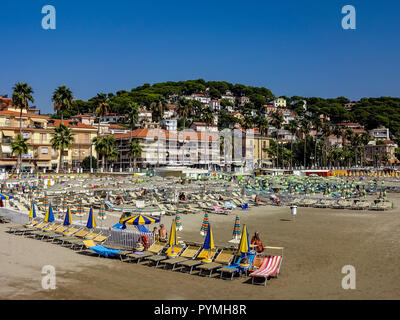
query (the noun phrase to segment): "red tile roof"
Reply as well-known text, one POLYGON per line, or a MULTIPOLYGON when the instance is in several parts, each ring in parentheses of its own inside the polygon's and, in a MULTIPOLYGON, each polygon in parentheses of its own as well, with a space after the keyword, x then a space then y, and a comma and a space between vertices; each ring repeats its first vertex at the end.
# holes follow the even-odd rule
MULTIPOLYGON (((150 129, 147 128, 143 129, 137 129, 132 132, 132 137, 143 138, 147 137, 148 138, 154 138, 159 137, 161 140, 162 138, 169 139, 182 139, 183 137, 187 140, 199 140, 216 141, 218 136, 217 134, 212 134, 201 132, 188 131, 184 132, 183 131, 177 132, 168 131, 163 129, 150 129)), ((122 134, 113 134, 116 139, 130 139, 130 133, 124 133, 122 134)))

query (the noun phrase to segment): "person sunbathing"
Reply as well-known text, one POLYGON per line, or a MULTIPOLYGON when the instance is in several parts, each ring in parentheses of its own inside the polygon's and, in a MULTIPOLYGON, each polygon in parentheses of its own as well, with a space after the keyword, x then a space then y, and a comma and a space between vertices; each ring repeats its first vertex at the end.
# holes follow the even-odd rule
POLYGON ((264 250, 264 245, 260 238, 259 234, 260 233, 256 232, 255 233, 252 239, 251 238, 251 243, 252 245, 256 245, 256 252, 259 254, 263 252, 264 250))

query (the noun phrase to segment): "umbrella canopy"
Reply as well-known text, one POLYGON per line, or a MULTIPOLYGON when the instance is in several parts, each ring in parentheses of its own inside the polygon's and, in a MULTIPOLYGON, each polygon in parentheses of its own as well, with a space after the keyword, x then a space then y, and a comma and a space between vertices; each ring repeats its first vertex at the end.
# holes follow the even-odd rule
POLYGON ((201 228, 200 233, 202 236, 205 236, 208 231, 209 222, 208 217, 208 215, 209 214, 205 213, 202 224, 201 228))
POLYGON ((183 229, 181 216, 179 210, 178 212, 177 210, 175 219, 176 223, 176 227, 178 231, 182 231, 183 229))
POLYGON ((36 211, 35 206, 33 201, 31 204, 31 206, 28 217, 30 219, 32 219, 36 218, 37 214, 36 216, 36 211))
POLYGON ((169 246, 177 245, 178 244, 176 228, 176 222, 174 219, 171 225, 171 228, 169 236, 168 242, 167 242, 169 246))
POLYGON ((13 196, 9 194, 2 193, 1 195, 0 193, 0 199, 2 200, 6 200, 13 199, 13 196))
POLYGON ((233 232, 232 239, 239 239, 239 238, 241 234, 240 224, 240 220, 239 216, 236 216, 233 232))
POLYGON ((69 226, 72 225, 72 221, 70 208, 68 206, 65 216, 63 225, 65 226, 69 226))
POLYGON ((238 255, 250 253, 250 247, 249 236, 246 225, 243 226, 243 227, 241 239, 239 245, 238 251, 238 255))
POLYGON ((155 217, 137 214, 131 217, 120 219, 120 223, 122 224, 139 225, 152 224, 161 222, 160 221, 160 219, 155 217))
POLYGON ((93 212, 93 208, 90 208, 90 210, 88 220, 86 227, 89 229, 92 229, 96 227, 96 223, 95 218, 93 212))
POLYGON ((53 222, 55 220, 54 217, 53 211, 51 203, 50 203, 47 209, 46 214, 44 220, 46 222, 53 222))

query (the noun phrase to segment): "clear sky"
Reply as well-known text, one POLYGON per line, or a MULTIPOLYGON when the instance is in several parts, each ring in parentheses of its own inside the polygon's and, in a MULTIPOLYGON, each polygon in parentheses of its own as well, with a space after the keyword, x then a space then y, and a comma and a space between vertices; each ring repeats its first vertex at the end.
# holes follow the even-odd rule
POLYGON ((87 99, 101 92, 115 92, 122 89, 127 90, 145 83, 194 79, 217 80, 267 87, 276 95, 335 97, 343 95, 351 99, 381 96, 400 96, 400 1, 394 0, 371 1, 367 0, 259 0, 231 0, 197 1, 187 0, 155 1, 117 0, 111 1, 45 0, 1 0, 0 15, 0 94, 11 94, 15 82, 26 82, 34 88, 35 105, 45 113, 52 112, 51 94, 58 85, 65 85, 71 88, 76 99, 87 99), (356 9, 356 30, 345 30, 341 28, 342 6, 352 4, 356 9), (56 8, 56 30, 45 30, 41 28, 42 7, 49 4, 56 8))

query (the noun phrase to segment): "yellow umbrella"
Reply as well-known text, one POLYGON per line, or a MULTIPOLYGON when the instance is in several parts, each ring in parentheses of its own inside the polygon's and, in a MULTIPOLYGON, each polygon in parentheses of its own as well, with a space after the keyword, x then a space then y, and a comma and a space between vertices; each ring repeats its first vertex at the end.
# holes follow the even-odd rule
POLYGON ((174 219, 171 225, 171 228, 169 237, 168 242, 167 242, 169 246, 177 245, 178 243, 176 229, 176 222, 174 219))
POLYGON ((249 253, 250 249, 249 236, 246 225, 243 226, 243 227, 241 239, 239 245, 238 251, 238 255, 241 255, 242 253, 246 254, 249 253))
POLYGON ((202 261, 207 263, 210 262, 211 262, 212 252, 212 251, 215 247, 214 243, 212 229, 210 224, 208 227, 208 229, 207 234, 203 245, 203 249, 207 249, 209 250, 208 257, 202 260, 202 261))

